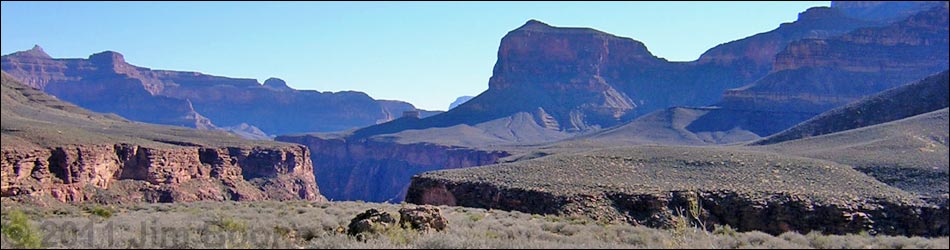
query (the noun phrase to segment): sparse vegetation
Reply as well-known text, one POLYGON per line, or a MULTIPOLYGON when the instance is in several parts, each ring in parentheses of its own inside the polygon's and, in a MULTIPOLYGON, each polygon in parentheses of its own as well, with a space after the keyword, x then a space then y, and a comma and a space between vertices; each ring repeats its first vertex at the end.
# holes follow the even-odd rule
POLYGON ((107 219, 113 216, 114 211, 111 208, 99 206, 88 206, 90 207, 85 207, 85 210, 89 213, 93 215, 98 216, 102 218, 107 219))
POLYGON ((682 211, 683 228, 658 229, 622 224, 597 222, 577 217, 562 217, 460 207, 441 207, 442 212, 452 226, 441 232, 422 232, 395 226, 381 230, 361 241, 347 234, 344 229, 355 215, 371 208, 396 214, 401 205, 353 202, 318 203, 301 201, 223 202, 206 202, 167 204, 140 204, 113 207, 109 220, 99 220, 89 216, 88 208, 70 206, 42 208, 4 201, 2 209, 5 213, 3 220, 4 249, 12 247, 36 247, 44 239, 43 247, 60 248, 198 248, 218 247, 229 248, 842 248, 948 248, 948 238, 930 238, 871 235, 825 235, 818 233, 801 234, 790 232, 775 236, 757 232, 737 232, 729 226, 710 225, 714 230, 708 233, 696 225, 688 208, 682 211), (30 231, 32 245, 14 245, 22 241, 9 235, 10 225, 29 225, 29 217, 42 227, 30 231), (30 217, 14 211, 31 211, 30 217), (279 211, 295 211, 283 215, 279 211))
MULTIPOLYGON (((42 235, 40 231, 33 226, 31 220, 22 212, 18 210, 14 210, 5 216, 2 225, 0 225, 4 242, 2 246, 10 246, 16 248, 38 248, 42 247, 42 235)), ((4 209, 4 211, 9 211, 11 210, 4 209)))

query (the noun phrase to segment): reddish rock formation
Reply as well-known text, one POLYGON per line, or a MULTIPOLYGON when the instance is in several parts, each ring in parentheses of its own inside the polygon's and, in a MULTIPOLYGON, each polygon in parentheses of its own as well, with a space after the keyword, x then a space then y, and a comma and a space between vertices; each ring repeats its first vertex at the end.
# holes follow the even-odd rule
MULTIPOLYGON (((351 179, 358 178, 377 180, 381 174, 416 166, 399 154, 383 154, 389 162, 367 156, 362 152, 348 150, 348 145, 374 144, 374 151, 397 152, 408 145, 404 144, 366 139, 414 129, 416 134, 440 134, 444 130, 461 124, 473 126, 522 112, 532 114, 533 121, 522 124, 534 124, 546 130, 559 131, 584 131, 616 125, 651 111, 679 105, 701 106, 713 103, 721 97, 722 91, 748 83, 770 72, 775 55, 791 42, 805 38, 829 38, 863 27, 880 26, 884 24, 850 18, 832 8, 816 7, 801 13, 798 21, 781 25, 774 30, 718 46, 710 50, 695 62, 670 62, 652 55, 641 42, 586 28, 557 28, 532 19, 502 38, 488 91, 445 113, 424 119, 402 119, 357 130, 343 140, 335 142, 312 142, 292 141, 312 146, 314 152, 329 150, 325 158, 316 152, 314 160, 318 165, 325 164, 333 167, 325 173, 318 168, 318 178, 330 178, 320 184, 331 199, 385 200, 389 198, 372 197, 380 192, 365 192, 336 195, 346 191, 328 189, 348 186, 351 179), (320 146, 328 143, 338 145, 331 147, 320 146)), ((458 142, 471 142, 483 132, 453 133, 458 142)), ((728 113, 717 118, 730 124, 737 115, 728 113)), ((509 124, 494 131, 523 131, 509 124)), ((740 130, 738 138, 756 138, 753 133, 740 130)), ((563 137, 539 138, 530 142, 554 141, 563 137)), ((702 134, 717 135, 730 128, 702 134)), ((769 123, 769 118, 751 122, 769 123)), ((404 182, 377 181, 373 183, 400 183, 404 182)), ((796 119, 808 119, 806 114, 796 119)))
POLYGON ((676 106, 704 106, 714 103, 720 99, 724 90, 745 85, 767 74, 771 69, 774 56, 791 42, 805 38, 828 38, 860 28, 884 25, 878 22, 863 21, 843 15, 834 8, 816 7, 801 13, 798 21, 784 24, 773 30, 717 46, 704 53, 698 60, 690 62, 671 62, 651 54, 642 42, 592 29, 555 27, 533 20, 510 32, 502 39, 488 91, 443 114, 411 123, 382 124, 356 132, 359 137, 393 133, 405 130, 452 126, 460 124, 473 125, 523 112, 534 113, 541 109, 545 115, 539 122, 563 131, 587 131, 617 125, 654 111, 676 106))
POLYGON ((824 39, 806 39, 792 43, 776 56, 773 69, 770 74, 747 86, 726 91, 721 102, 717 103, 723 109, 708 114, 687 128, 692 131, 725 131, 736 128, 746 129, 762 136, 770 135, 790 127, 820 113, 884 90, 914 81, 947 69, 950 46, 948 39, 948 17, 947 4, 919 13, 902 21, 881 27, 859 29, 840 36, 824 39))
POLYGON ((2 143, 0 150, 0 196, 16 200, 43 204, 49 202, 48 198, 69 203, 94 202, 98 203, 169 202, 211 200, 324 200, 317 187, 308 149, 299 145, 243 140, 225 133, 136 123, 88 111, 58 100, 22 84, 3 72, 2 112, 3 116, 2 143))
POLYGON ((148 202, 179 202, 209 200, 321 200, 313 175, 313 171, 306 148, 295 146, 275 148, 202 148, 196 147, 156 148, 125 144, 110 145, 82 145, 30 150, 7 148, 2 149, 2 195, 19 199, 48 196, 63 202, 74 203, 90 202, 109 203, 148 202))

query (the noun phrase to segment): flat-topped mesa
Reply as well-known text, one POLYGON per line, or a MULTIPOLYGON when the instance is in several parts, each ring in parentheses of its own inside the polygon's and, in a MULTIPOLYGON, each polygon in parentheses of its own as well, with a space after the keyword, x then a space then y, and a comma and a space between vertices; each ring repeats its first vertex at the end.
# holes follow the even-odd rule
POLYGON ((114 51, 106 51, 90 55, 88 59, 90 63, 96 67, 100 74, 116 74, 125 75, 128 77, 140 80, 149 92, 153 94, 157 94, 161 92, 165 84, 158 79, 153 79, 152 77, 142 76, 142 72, 136 67, 127 63, 125 60, 123 55, 114 51))
POLYGON ((642 43, 629 38, 622 38, 590 28, 568 28, 554 27, 536 20, 530 20, 522 26, 510 32, 502 39, 492 79, 489 83, 489 89, 503 89, 516 85, 538 84, 551 85, 576 85, 580 87, 593 87, 597 84, 580 81, 566 81, 576 78, 597 76, 606 72, 608 67, 616 67, 618 63, 630 63, 634 61, 641 63, 654 64, 660 61, 658 57, 653 56, 642 43))
POLYGON ((851 17, 864 20, 888 23, 901 20, 918 12, 926 10, 947 3, 946 1, 832 1, 830 7, 838 10, 851 17))
POLYGON ((99 53, 93 54, 89 56, 89 60, 94 64, 99 65, 105 65, 122 64, 126 63, 123 55, 117 52, 113 51, 104 51, 99 53))
POLYGON ((614 125, 637 106, 621 87, 630 84, 624 81, 628 76, 653 71, 667 62, 652 55, 641 42, 616 36, 590 28, 568 28, 554 27, 536 20, 531 20, 502 38, 492 76, 489 81, 489 89, 483 97, 473 99, 472 104, 456 112, 493 113, 479 116, 498 118, 520 112, 532 112, 541 106, 562 124, 564 130, 584 130, 590 127, 614 125))

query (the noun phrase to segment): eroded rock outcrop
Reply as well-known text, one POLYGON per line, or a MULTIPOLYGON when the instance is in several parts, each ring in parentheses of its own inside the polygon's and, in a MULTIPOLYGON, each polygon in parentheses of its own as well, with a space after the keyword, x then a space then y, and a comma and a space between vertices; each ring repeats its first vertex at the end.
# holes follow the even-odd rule
POLYGON ((313 177, 313 169, 306 148, 299 146, 264 148, 145 147, 127 144, 110 145, 77 145, 43 149, 3 148, 2 153, 2 196, 25 200, 34 197, 48 196, 60 201, 70 203, 94 202, 105 203, 152 202, 175 202, 209 200, 322 200, 313 177))
POLYGON ((299 145, 247 140, 222 132, 143 124, 92 112, 64 102, 18 82, 4 72, 2 76, 2 126, 0 156, 0 196, 14 200, 44 204, 56 200, 69 203, 94 202, 98 203, 169 202, 211 200, 325 200, 318 192, 308 149, 299 145))
POLYGON ((330 138, 311 135, 302 136, 279 136, 276 141, 298 143, 311 148, 313 163, 317 166, 314 170, 323 195, 332 200, 361 200, 375 202, 398 202, 402 201, 412 176, 427 171, 481 166, 495 163, 510 154, 502 151, 491 151, 426 143, 418 143, 404 144, 371 139, 330 138))
POLYGON ((694 62, 671 62, 653 55, 643 43, 630 38, 620 37, 590 28, 555 27, 533 19, 502 37, 488 90, 459 106, 439 115, 413 122, 381 124, 356 132, 361 136, 395 133, 411 129, 423 129, 455 126, 460 124, 473 125, 523 112, 532 113, 542 110, 545 126, 568 132, 588 131, 615 126, 652 112, 675 106, 705 106, 720 101, 723 91, 749 84, 770 72, 776 54, 782 51, 788 44, 801 39, 822 39, 837 36, 860 28, 881 26, 887 23, 854 19, 833 8, 815 7, 802 12, 797 21, 783 24, 773 30, 723 44, 710 49, 694 62))
POLYGON ((373 234, 382 232, 387 229, 396 225, 397 220, 388 212, 381 212, 375 209, 370 209, 355 216, 348 225, 347 233, 352 236, 356 236, 362 240, 366 238, 366 234, 373 234))
POLYGON ((843 35, 824 39, 805 39, 791 43, 776 56, 771 73, 749 85, 725 91, 721 102, 716 104, 722 110, 705 115, 687 128, 692 131, 725 131, 735 128, 745 129, 764 137, 781 131, 818 114, 890 88, 906 84, 947 69, 950 46, 948 39, 948 11, 945 3, 938 7, 918 13, 904 20, 880 27, 858 29, 843 35))
POLYGON ((769 153, 715 148, 669 147, 630 147, 553 156, 476 168, 429 172, 414 177, 406 198, 408 203, 473 207, 520 211, 528 213, 586 217, 603 222, 619 222, 656 227, 670 227, 675 216, 683 215, 692 220, 698 219, 710 227, 715 224, 728 225, 741 231, 757 230, 777 234, 788 231, 809 232, 814 230, 836 234, 866 232, 903 235, 945 236, 950 234, 947 200, 927 203, 914 195, 879 182, 847 166, 824 161, 769 153))
POLYGON ((835 204, 820 203, 805 197, 776 194, 764 199, 749 198, 734 192, 722 191, 673 191, 667 194, 646 194, 634 192, 608 192, 600 194, 561 196, 539 191, 504 188, 485 183, 469 182, 451 182, 416 177, 407 197, 409 203, 487 208, 530 213, 586 217, 600 221, 621 222, 660 228, 671 227, 675 216, 683 215, 692 220, 689 207, 696 206, 700 209, 696 217, 707 225, 729 225, 741 231, 761 231, 776 235, 789 231, 807 232, 814 230, 832 234, 867 232, 895 235, 945 236, 949 234, 947 203, 940 206, 925 206, 871 201, 854 204, 839 203, 835 204))
POLYGON ((399 210, 400 218, 400 223, 403 227, 407 227, 414 230, 427 231, 444 231, 448 225, 448 221, 443 217, 439 208, 431 206, 416 206, 414 207, 404 207, 399 210))

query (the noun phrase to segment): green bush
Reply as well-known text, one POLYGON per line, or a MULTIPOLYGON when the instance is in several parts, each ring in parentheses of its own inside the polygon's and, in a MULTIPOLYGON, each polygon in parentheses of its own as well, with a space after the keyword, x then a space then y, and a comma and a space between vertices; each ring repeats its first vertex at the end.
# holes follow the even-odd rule
POLYGON ((16 210, 18 211, 13 211, 8 214, 9 219, 9 223, 7 223, 0 225, 0 230, 4 236, 13 241, 13 246, 16 248, 29 248, 34 249, 42 247, 42 235, 40 231, 33 227, 29 218, 28 218, 23 212, 16 210))
POLYGON ((90 207, 86 207, 86 211, 91 214, 94 215, 98 216, 102 218, 107 219, 113 216, 115 212, 111 208, 98 206, 94 206, 90 207))
POLYGON ((224 231, 231 232, 245 232, 248 228, 247 224, 241 220, 230 217, 224 216, 220 216, 209 222, 212 225, 216 226, 224 231))
POLYGON ((471 221, 476 222, 477 222, 483 219, 485 217, 479 214, 468 214, 468 217, 471 221))
POLYGON ((728 236, 735 237, 737 233, 738 232, 729 225, 715 225, 715 227, 713 231, 714 234, 719 235, 723 235, 728 236))

